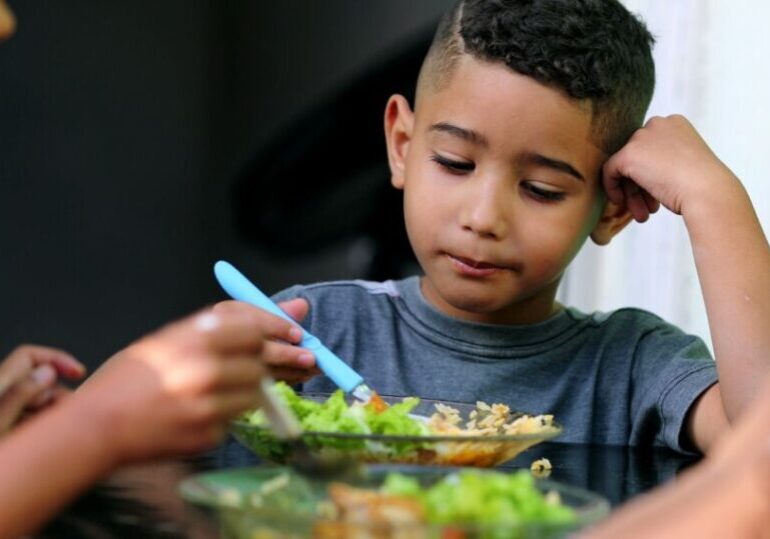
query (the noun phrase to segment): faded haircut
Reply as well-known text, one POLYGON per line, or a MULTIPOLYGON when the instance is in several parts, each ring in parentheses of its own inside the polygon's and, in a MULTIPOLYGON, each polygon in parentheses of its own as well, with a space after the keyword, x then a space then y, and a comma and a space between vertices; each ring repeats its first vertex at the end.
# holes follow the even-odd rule
POLYGON ((543 84, 560 89, 576 100, 587 101, 591 104, 592 128, 595 141, 601 149, 610 154, 622 147, 635 130, 641 126, 654 89, 655 75, 651 49, 654 39, 642 21, 632 14, 617 0, 459 0, 442 18, 421 71, 418 83, 418 100, 427 92, 440 90, 448 84, 458 61, 465 54, 479 60, 503 63, 514 71, 534 79, 543 84))

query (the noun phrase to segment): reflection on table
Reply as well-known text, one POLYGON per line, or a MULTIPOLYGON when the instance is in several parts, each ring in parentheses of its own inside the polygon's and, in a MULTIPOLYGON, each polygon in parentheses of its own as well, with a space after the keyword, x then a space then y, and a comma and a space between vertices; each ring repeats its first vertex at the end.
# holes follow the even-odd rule
MULTIPOLYGON (((203 510, 187 506, 177 495, 177 486, 180 480, 189 475, 228 465, 233 466, 246 464, 231 456, 223 462, 222 455, 180 460, 124 470, 88 492, 63 512, 35 537, 44 538, 121 538, 126 537, 215 539, 221 537, 214 517, 203 510)), ((553 468, 551 479, 593 491, 606 497, 615 506, 670 479, 697 460, 662 448, 637 448, 565 444, 550 442, 534 447, 503 466, 503 470, 528 468, 534 460, 545 457, 551 461, 553 468)))

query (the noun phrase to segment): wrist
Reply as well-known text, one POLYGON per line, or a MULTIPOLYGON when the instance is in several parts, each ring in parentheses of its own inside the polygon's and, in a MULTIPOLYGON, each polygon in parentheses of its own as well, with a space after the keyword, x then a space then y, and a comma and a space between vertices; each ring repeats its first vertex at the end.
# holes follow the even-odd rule
POLYGON ((701 178, 709 178, 710 181, 704 181, 696 183, 696 190, 681 203, 681 215, 690 230, 692 226, 705 222, 713 222, 716 216, 723 216, 746 206, 752 207, 747 193, 738 178, 727 169, 725 169, 716 174, 705 175, 701 178))
POLYGON ((96 476, 101 476, 109 473, 123 463, 115 438, 110 434, 113 430, 111 420, 99 402, 95 402, 90 399, 88 394, 76 392, 63 401, 55 410, 59 416, 58 421, 69 424, 76 440, 74 444, 84 459, 89 461, 96 476))

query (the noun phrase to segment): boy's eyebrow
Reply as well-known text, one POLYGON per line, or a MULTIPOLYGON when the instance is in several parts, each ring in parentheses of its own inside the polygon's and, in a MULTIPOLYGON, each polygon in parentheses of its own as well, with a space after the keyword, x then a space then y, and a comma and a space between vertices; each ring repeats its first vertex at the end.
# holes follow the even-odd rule
POLYGON ((468 142, 484 147, 488 147, 488 142, 486 138, 476 131, 460 127, 456 125, 446 122, 440 122, 430 126, 429 131, 434 131, 446 133, 462 139, 468 142))
POLYGON ((585 181, 584 177, 578 170, 568 163, 559 159, 551 158, 535 152, 529 152, 524 155, 523 160, 530 163, 554 169, 568 174, 581 181, 585 181))
MULTIPOLYGON (((443 132, 477 145, 484 147, 489 147, 488 140, 482 135, 476 131, 458 126, 447 122, 440 122, 430 126, 429 131, 443 132)), ((548 157, 536 152, 528 152, 523 157, 524 161, 533 164, 546 167, 566 173, 581 181, 585 181, 584 176, 574 167, 565 161, 554 158, 548 157)))

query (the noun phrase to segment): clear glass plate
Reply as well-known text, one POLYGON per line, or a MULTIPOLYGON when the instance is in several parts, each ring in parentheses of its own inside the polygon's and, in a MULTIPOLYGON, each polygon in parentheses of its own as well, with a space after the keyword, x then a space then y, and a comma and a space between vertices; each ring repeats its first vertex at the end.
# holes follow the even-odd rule
MULTIPOLYGON (((233 539, 311 538, 322 539, 330 538, 427 539, 513 538, 526 539, 559 538, 600 520, 609 513, 609 504, 602 496, 584 490, 549 480, 536 480, 536 486, 542 492, 554 492, 558 494, 562 504, 572 509, 576 517, 570 524, 540 523, 536 522, 496 524, 416 524, 412 522, 395 525, 370 522, 341 522, 329 516, 328 505, 328 483, 308 480, 287 468, 263 466, 254 468, 235 469, 197 474, 180 483, 180 494, 188 502, 213 509, 219 517, 225 537, 233 539)), ((388 473, 395 472, 417 477, 423 486, 429 486, 457 468, 377 465, 366 467, 354 486, 366 488, 378 488, 388 473)), ((478 470, 478 473, 504 473, 500 472, 478 470)))
MULTIPOLYGON (((555 423, 530 434, 407 436, 326 432, 307 432, 303 434, 304 441, 309 447, 322 453, 342 454, 359 462, 459 466, 491 467, 504 463, 535 444, 551 439, 561 433, 562 427, 555 423)), ((260 457, 273 463, 285 464, 291 447, 276 439, 269 428, 238 420, 231 423, 231 430, 237 440, 260 457)), ((476 406, 472 404, 422 399, 412 413, 421 416, 430 416, 436 411, 435 404, 451 406, 459 411, 462 424, 467 422, 472 411, 476 410, 476 406)), ((301 397, 322 402, 331 395, 324 393, 300 393, 301 397)), ((381 396, 388 405, 401 402, 404 398, 381 396)), ((524 414, 514 412, 513 417, 524 414)))

